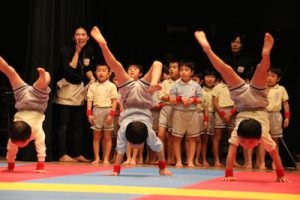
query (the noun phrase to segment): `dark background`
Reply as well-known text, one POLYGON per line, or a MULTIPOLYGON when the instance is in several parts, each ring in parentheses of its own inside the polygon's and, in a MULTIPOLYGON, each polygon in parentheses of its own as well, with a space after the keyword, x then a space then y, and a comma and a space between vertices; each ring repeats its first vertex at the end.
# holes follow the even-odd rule
MULTIPOLYGON (((286 87, 290 97, 291 117, 290 127, 284 131, 284 139, 293 155, 300 152, 299 101, 300 90, 299 49, 299 32, 297 28, 299 24, 298 7, 298 0, 288 0, 279 2, 273 1, 210 1, 132 1, 74 0, 26 0, 20 1, 12 0, 8 2, 1 2, 0 22, 1 26, 0 37, 0 53, 21 75, 28 84, 33 83, 38 76, 34 69, 38 66, 43 66, 53 75, 57 68, 58 56, 58 49, 63 45, 72 42, 73 28, 77 25, 84 25, 91 29, 95 24, 99 27, 106 38, 112 51, 124 65, 134 62, 139 62, 147 68, 155 58, 164 61, 174 56, 191 59, 196 63, 198 69, 203 69, 209 67, 209 63, 195 39, 193 34, 195 30, 201 29, 205 30, 214 50, 220 55, 230 49, 229 37, 236 32, 245 33, 248 37, 248 53, 259 61, 264 32, 269 32, 275 37, 276 41, 271 57, 272 63, 280 66, 284 73, 281 84, 286 87)), ((51 96, 46 114, 45 126, 48 160, 52 160, 53 126, 51 96)), ((3 155, 6 149, 2 147, 6 142, 6 129, 8 122, 7 114, 14 112, 13 105, 8 106, 2 99, 0 110, 1 114, 1 151, 3 155)), ((1 93, 8 91, 10 87, 6 77, 0 74, 1 93)), ((23 156, 23 160, 36 160, 32 145, 23 156)), ((284 148, 281 148, 282 159, 287 163, 291 161, 284 148)), ((91 38, 91 43, 97 50, 97 46, 91 38)), ((99 51, 99 60, 102 56, 99 51)), ((55 83, 51 85, 52 89, 55 83)))

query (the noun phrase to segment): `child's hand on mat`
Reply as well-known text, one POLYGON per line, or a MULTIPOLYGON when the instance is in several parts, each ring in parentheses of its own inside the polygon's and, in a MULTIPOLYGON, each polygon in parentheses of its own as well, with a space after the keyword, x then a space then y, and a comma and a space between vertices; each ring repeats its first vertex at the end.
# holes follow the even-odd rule
POLYGON ((112 172, 106 175, 111 176, 118 176, 120 174, 116 172, 112 172))
POLYGON ((34 170, 34 173, 42 173, 40 174, 48 173, 48 171, 44 170, 34 170))
POLYGON ((224 180, 222 181, 237 181, 237 178, 233 177, 226 177, 222 179, 224 180))
POLYGON ((162 176, 172 176, 173 175, 172 172, 166 169, 161 170, 159 172, 161 177, 162 176))
POLYGON ((276 182, 285 183, 290 182, 288 179, 283 176, 282 177, 278 177, 276 178, 276 182))

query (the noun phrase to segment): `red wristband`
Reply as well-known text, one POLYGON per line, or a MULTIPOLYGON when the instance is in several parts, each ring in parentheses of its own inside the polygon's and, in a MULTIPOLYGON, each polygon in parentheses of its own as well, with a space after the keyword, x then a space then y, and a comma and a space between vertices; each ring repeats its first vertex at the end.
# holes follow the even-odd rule
POLYGON ((44 162, 37 162, 36 169, 37 170, 44 170, 44 162))
POLYGON ((204 121, 208 122, 207 121, 209 120, 209 116, 204 116, 204 121))
POLYGON ((279 168, 281 169, 276 169, 276 173, 277 177, 283 177, 284 175, 284 168, 279 168))
POLYGON ((291 119, 290 118, 290 112, 285 112, 285 118, 291 119))
POLYGON ((92 115, 92 110, 86 110, 86 115, 88 116, 92 115))
POLYGON ((161 108, 165 105, 161 102, 159 104, 160 109, 161 108))
POLYGON ((115 172, 119 174, 120 174, 121 166, 119 165, 114 165, 113 172, 115 172))
POLYGON ((233 116, 237 111, 237 110, 238 109, 234 108, 233 109, 232 108, 230 112, 233 116))
POLYGON ((113 117, 115 116, 116 112, 114 111, 110 111, 109 115, 113 117))
POLYGON ((164 170, 166 167, 166 161, 159 161, 158 166, 160 170, 164 170))
POLYGON ((226 114, 224 111, 222 111, 219 113, 222 118, 224 118, 226 114))
POLYGON ((15 166, 15 162, 8 162, 8 168, 9 170, 13 170, 15 166))
POLYGON ((176 98, 176 102, 179 103, 181 102, 181 96, 177 96, 176 98))
POLYGON ((198 97, 193 97, 193 103, 197 104, 199 102, 197 98, 198 97))
POLYGON ((225 177, 233 177, 233 169, 226 169, 225 172, 225 177))

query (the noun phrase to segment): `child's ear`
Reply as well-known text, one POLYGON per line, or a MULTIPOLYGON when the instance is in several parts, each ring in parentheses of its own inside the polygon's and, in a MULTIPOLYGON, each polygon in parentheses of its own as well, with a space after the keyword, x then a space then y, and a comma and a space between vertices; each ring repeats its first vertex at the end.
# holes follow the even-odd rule
POLYGON ((278 77, 277 82, 280 82, 281 78, 282 77, 278 77))

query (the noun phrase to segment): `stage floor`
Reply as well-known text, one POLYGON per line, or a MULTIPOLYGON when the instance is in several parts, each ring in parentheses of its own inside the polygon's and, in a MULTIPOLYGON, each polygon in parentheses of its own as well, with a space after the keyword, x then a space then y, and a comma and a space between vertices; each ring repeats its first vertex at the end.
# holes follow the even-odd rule
POLYGON ((286 171, 286 177, 291 181, 288 183, 279 183, 275 182, 275 172, 270 170, 266 171, 235 169, 235 175, 239 181, 231 182, 225 182, 221 179, 224 175, 224 169, 211 167, 207 168, 198 167, 193 169, 185 168, 170 168, 174 175, 170 177, 159 176, 157 166, 122 166, 121 175, 116 177, 107 176, 108 173, 112 171, 112 166, 93 165, 88 163, 71 163, 47 162, 45 169, 49 172, 45 174, 37 174, 33 172, 35 166, 35 162, 16 162, 15 172, 2 172, 6 167, 6 161, 0 161, 0 200, 23 200, 27 199, 34 200, 63 200, 70 199, 74 200, 113 199, 123 200, 132 199, 147 200, 151 199, 162 200, 184 200, 207 199, 211 200, 232 199, 238 199, 290 200, 300 200, 300 172, 295 170, 290 170, 286 171))

